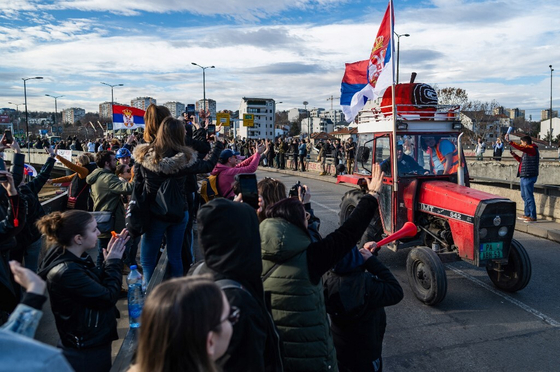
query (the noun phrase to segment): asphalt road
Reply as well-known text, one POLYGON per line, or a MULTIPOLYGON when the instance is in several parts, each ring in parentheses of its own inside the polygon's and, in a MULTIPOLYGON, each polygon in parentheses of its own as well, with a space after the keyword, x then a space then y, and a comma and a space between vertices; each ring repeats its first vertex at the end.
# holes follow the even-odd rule
MULTIPOLYGON (((385 336, 383 359, 384 357, 384 371, 560 371, 560 292, 558 288, 559 281, 560 244, 525 234, 516 232, 514 237, 526 247, 532 263, 532 278, 527 287, 518 293, 510 294, 498 291, 492 284, 484 268, 477 268, 464 262, 447 263, 448 292, 444 301, 435 307, 425 306, 417 300, 410 289, 406 272, 406 258, 409 249, 395 253, 386 249, 381 249, 380 258, 392 271, 403 287, 405 296, 402 302, 386 309, 388 325, 385 336)), ((279 179, 289 188, 299 180, 310 187, 314 211, 321 219, 321 234, 326 235, 338 227, 338 214, 340 199, 349 187, 306 178, 270 172, 258 171, 258 179, 267 176, 279 179)))

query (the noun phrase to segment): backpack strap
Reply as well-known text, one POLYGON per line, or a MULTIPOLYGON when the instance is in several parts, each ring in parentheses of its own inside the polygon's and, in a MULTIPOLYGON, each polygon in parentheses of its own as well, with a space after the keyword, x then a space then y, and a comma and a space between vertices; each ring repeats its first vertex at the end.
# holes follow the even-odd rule
POLYGON ((252 298, 252 294, 243 286, 238 282, 234 280, 230 279, 221 279, 214 282, 223 290, 228 289, 239 289, 245 292, 251 296, 252 298))

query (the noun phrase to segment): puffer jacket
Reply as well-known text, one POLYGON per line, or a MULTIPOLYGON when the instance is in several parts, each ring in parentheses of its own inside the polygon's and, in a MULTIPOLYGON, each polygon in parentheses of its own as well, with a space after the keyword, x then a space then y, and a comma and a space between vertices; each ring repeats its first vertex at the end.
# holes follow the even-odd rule
POLYGON ((122 272, 123 264, 121 259, 115 259, 105 260, 101 270, 97 269, 91 257, 86 253, 80 258, 61 247, 55 246, 48 251, 40 266, 38 274, 47 282, 51 305, 60 337, 64 346, 76 349, 90 348, 107 344, 112 341, 118 339, 116 318, 118 314, 116 304, 119 297, 122 281, 122 272))
POLYGON ((313 241, 307 232, 300 230, 283 219, 271 218, 264 220, 259 227, 260 231, 263 263, 263 276, 268 276, 264 282, 265 292, 270 293, 274 320, 278 327, 284 348, 284 366, 286 371, 314 371, 337 370, 336 357, 324 303, 321 277, 353 248, 366 229, 378 208, 377 199, 370 195, 364 195, 351 215, 343 225, 320 241, 313 241))

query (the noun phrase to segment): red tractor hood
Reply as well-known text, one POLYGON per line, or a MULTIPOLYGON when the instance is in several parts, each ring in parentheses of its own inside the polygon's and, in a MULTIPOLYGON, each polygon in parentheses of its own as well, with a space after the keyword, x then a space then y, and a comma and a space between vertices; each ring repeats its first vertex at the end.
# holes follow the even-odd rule
POLYGON ((472 223, 476 211, 480 201, 495 199, 505 199, 495 195, 446 181, 428 181, 421 183, 418 195, 418 209, 431 214, 441 215, 450 218, 472 223))

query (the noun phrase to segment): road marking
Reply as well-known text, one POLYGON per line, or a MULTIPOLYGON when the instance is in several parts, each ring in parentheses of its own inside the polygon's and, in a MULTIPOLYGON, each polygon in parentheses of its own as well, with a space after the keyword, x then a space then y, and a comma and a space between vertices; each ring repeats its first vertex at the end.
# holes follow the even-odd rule
POLYGON ((496 289, 465 272, 449 265, 444 265, 449 269, 454 272, 475 283, 487 290, 501 297, 511 303, 519 307, 529 313, 533 315, 554 327, 560 327, 560 322, 559 322, 521 302, 501 292, 496 289))
POLYGON ((329 207, 321 203, 319 203, 313 200, 310 201, 315 204, 316 204, 321 207, 330 211, 337 214, 338 215, 339 210, 336 210, 329 207))

